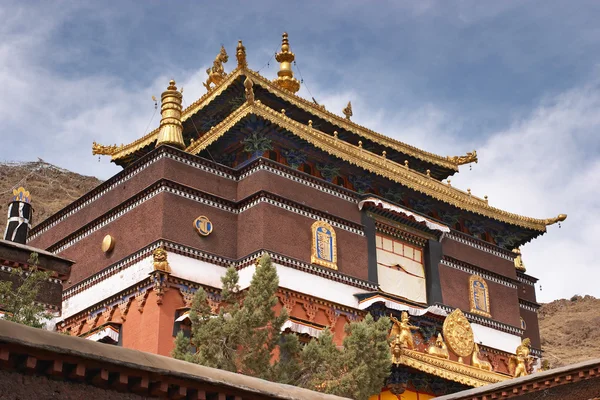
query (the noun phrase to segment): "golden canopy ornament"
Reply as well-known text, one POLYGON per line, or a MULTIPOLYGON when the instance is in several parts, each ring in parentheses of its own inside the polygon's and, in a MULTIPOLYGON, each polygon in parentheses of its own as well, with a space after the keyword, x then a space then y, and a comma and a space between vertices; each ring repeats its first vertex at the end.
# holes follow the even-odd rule
POLYGON ((462 357, 467 357, 472 354, 475 342, 474 341, 474 335, 470 324, 460 309, 456 308, 452 313, 447 316, 443 324, 443 335, 447 344, 454 353, 459 356, 459 361, 462 361, 462 357))

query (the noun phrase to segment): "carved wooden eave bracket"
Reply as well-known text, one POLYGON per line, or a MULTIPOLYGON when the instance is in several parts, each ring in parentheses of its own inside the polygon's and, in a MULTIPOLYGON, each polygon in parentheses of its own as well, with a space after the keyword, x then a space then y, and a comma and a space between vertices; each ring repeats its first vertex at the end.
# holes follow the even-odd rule
POLYGON ((469 365, 450 360, 444 359, 409 349, 402 349, 402 353, 400 356, 396 365, 403 365, 438 377, 456 382, 473 387, 478 387, 493 383, 501 382, 510 378, 510 377, 499 373, 488 371, 469 365))
POLYGON ((246 103, 234 111, 220 123, 184 150, 194 155, 199 153, 217 140, 244 118, 252 113, 281 127, 325 152, 368 171, 384 177, 416 191, 420 192, 461 209, 479 214, 502 222, 542 232, 546 230, 546 220, 527 217, 507 212, 490 206, 487 201, 438 181, 426 175, 399 164, 382 156, 368 151, 363 148, 344 141, 314 128, 310 125, 304 125, 262 104, 258 99, 251 104, 246 103))

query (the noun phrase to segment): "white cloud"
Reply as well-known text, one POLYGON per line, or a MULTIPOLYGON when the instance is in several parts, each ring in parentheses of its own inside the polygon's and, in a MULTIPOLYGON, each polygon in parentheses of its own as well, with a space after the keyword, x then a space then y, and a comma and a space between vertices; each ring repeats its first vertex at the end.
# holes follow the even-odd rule
POLYGON ((544 290, 538 292, 538 299, 544 302, 577 294, 588 294, 600 296, 600 290, 596 282, 600 276, 594 251, 600 234, 600 226, 596 219, 600 211, 600 138, 597 133, 600 129, 600 96, 598 82, 593 82, 583 87, 575 88, 542 103, 525 118, 515 121, 509 129, 495 133, 478 148, 479 162, 470 172, 467 167, 453 179, 453 183, 462 187, 470 187, 476 195, 489 195, 491 205, 527 216, 542 218, 553 217, 561 213, 568 213, 568 218, 560 229, 555 225, 548 228, 548 233, 523 247, 523 258, 529 273, 539 278, 544 290))
MULTIPOLYGON (((308 52, 305 44, 301 60, 303 71, 317 100, 338 115, 352 99, 355 122, 409 144, 443 155, 463 154, 476 147, 480 160, 471 170, 466 166, 452 180, 454 185, 472 189, 476 195, 489 195, 491 205, 525 215, 544 218, 565 212, 570 216, 561 229, 550 227, 547 234, 524 247, 524 260, 531 274, 540 278, 543 288, 538 297, 545 301, 578 293, 600 296, 595 280, 598 276, 593 252, 600 229, 594 218, 600 210, 600 138, 597 134, 600 124, 598 81, 576 88, 542 102, 532 111, 523 110, 508 129, 498 132, 482 132, 464 140, 469 115, 453 115, 437 103, 411 105, 410 77, 426 79, 413 71, 413 75, 394 65, 392 76, 379 69, 381 61, 359 57, 343 61, 343 70, 338 63, 324 63, 324 53, 308 52), (391 84, 396 92, 405 93, 403 106, 391 104, 383 109, 373 104, 383 104, 378 91, 387 89, 391 84), (346 67, 364 71, 359 76, 345 75, 346 67), (337 89, 328 86, 330 76, 338 78, 337 89)), ((190 70, 170 64, 166 74, 140 86, 127 82, 119 71, 109 70, 104 74, 65 73, 51 63, 82 56, 77 47, 62 46, 53 35, 78 9, 77 3, 61 3, 60 7, 39 5, 33 8, 17 3, 0 8, 0 83, 4 96, 0 96, 1 143, 0 159, 17 160, 41 158, 71 170, 106 178, 120 170, 103 157, 101 164, 91 156, 91 141, 106 144, 127 143, 142 136, 154 111, 151 95, 158 97, 172 77, 185 88, 184 99, 188 105, 202 95, 206 64, 190 70)), ((320 29, 325 44, 337 45, 351 53, 363 45, 348 29, 342 45, 334 39, 339 36, 333 24, 316 24, 305 34, 309 36, 320 29)), ((277 47, 279 36, 245 42, 253 68, 260 68, 269 58, 272 50, 265 42, 277 47)), ((457 10, 463 23, 474 23, 504 12, 504 5, 493 9, 464 7, 457 10)), ((407 14, 416 17, 441 12, 429 2, 424 2, 407 14)), ((291 49, 303 49, 299 32, 304 23, 288 22, 297 29, 291 49)), ((213 53, 197 56, 192 49, 185 50, 205 64, 211 62, 218 49, 216 44, 213 53)), ((259 34, 270 30, 267 16, 260 15, 259 34)), ((202 28, 209 36, 198 40, 219 43, 212 29, 202 28)), ((106 8, 96 19, 111 22, 111 10, 106 8)), ((167 45, 162 41, 157 56, 164 62, 167 45)), ((197 21, 191 18, 184 22, 191 32, 197 29, 197 21)), ((275 74, 275 61, 271 59, 271 67, 262 71, 271 77, 275 74)), ((158 126, 160 115, 157 111, 149 128, 158 126)), ((232 41, 228 69, 235 63, 232 41)), ((107 29, 118 37, 118 23, 107 29)), ((352 17, 350 10, 343 2, 344 17, 352 17)), ((127 57, 125 46, 113 50, 127 57)), ((311 98, 304 84, 300 95, 311 98)), ((487 50, 502 53, 497 44, 487 50)), ((246 19, 239 17, 241 34, 246 19)), ((425 46, 422 51, 428 54, 432 48, 425 46)), ((473 45, 469 51, 479 52, 479 48, 473 45)), ((530 52, 531 57, 537 58, 539 52, 530 52)), ((370 13, 379 14, 381 10, 372 9, 370 13)), ((521 52, 515 60, 522 63, 521 52)), ((395 21, 394 13, 386 13, 395 21)), ((211 18, 220 27, 220 20, 211 18)))

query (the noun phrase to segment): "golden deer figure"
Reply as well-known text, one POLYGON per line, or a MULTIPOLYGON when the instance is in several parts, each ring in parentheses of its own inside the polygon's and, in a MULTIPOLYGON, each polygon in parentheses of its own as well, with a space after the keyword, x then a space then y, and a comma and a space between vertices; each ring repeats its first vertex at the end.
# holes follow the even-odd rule
POLYGON ((492 367, 490 362, 482 360, 479 357, 479 348, 476 342, 474 345, 474 350, 472 354, 472 366, 479 368, 483 370, 492 371, 492 367))

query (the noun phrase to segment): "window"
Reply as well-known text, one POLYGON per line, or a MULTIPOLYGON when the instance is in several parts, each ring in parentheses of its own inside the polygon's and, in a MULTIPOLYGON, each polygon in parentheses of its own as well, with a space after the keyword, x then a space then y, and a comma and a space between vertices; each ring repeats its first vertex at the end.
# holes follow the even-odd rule
POLYGON ((385 292, 406 298, 406 299, 421 303, 426 303, 426 284, 425 273, 423 263, 423 253, 422 248, 407 243, 395 238, 377 234, 376 237, 376 248, 378 281, 380 288, 385 292))

